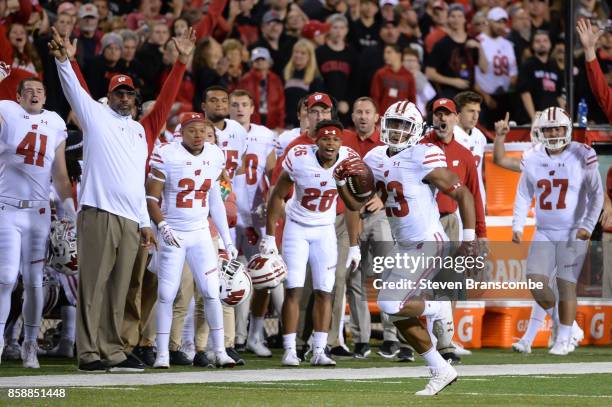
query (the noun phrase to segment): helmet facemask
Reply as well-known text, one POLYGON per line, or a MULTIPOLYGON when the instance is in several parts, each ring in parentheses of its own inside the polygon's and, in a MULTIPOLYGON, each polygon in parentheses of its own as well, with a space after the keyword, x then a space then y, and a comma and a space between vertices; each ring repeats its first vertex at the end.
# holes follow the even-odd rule
POLYGON ((421 123, 401 117, 383 117, 381 124, 381 141, 389 147, 392 151, 399 151, 419 143, 423 136, 423 125, 421 123))

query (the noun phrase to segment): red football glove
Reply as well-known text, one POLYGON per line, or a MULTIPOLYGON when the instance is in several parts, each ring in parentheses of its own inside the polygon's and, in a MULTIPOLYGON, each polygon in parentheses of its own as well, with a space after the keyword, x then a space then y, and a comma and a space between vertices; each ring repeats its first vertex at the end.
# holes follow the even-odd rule
POLYGON ((352 157, 344 160, 339 163, 334 170, 333 175, 336 182, 339 186, 343 186, 346 182, 346 178, 351 175, 362 174, 367 173, 363 163, 360 159, 356 157, 352 157))
POLYGON ((255 228, 251 227, 247 227, 245 230, 245 234, 247 238, 247 241, 249 245, 256 245, 259 240, 259 236, 255 228))

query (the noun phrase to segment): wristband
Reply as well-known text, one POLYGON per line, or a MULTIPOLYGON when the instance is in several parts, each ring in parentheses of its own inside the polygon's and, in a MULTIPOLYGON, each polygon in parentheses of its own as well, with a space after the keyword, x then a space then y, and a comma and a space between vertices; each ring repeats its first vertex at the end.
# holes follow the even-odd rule
POLYGON ((474 241, 475 239, 475 229, 463 229, 463 241, 474 241))
POLYGON ((167 222, 164 220, 163 220, 157 224, 158 229, 160 229, 167 225, 167 222))

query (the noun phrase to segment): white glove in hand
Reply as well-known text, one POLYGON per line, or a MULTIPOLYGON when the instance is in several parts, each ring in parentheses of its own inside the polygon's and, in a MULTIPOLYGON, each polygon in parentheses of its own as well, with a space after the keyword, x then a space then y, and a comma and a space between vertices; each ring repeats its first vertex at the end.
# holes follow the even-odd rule
POLYGON ((348 255, 346 263, 346 267, 349 273, 351 273, 355 271, 359 265, 359 264, 361 260, 361 256, 360 247, 358 246, 350 246, 349 249, 348 255))
POLYGON ((276 240, 275 236, 266 235, 262 237, 261 242, 259 247, 261 255, 262 254, 278 254, 278 250, 276 244, 276 240))
POLYGON ((76 224, 77 213, 74 207, 74 202, 72 198, 66 198, 62 203, 62 207, 64 211, 64 218, 70 221, 71 223, 76 224))
POLYGON ((226 247, 226 252, 229 258, 228 260, 232 260, 237 258, 238 256, 238 251, 235 246, 231 243, 229 243, 226 247))
POLYGON ((161 235, 163 240, 167 245, 171 246, 180 247, 178 240, 175 236, 172 228, 168 225, 166 221, 163 221, 158 224, 158 229, 161 235))

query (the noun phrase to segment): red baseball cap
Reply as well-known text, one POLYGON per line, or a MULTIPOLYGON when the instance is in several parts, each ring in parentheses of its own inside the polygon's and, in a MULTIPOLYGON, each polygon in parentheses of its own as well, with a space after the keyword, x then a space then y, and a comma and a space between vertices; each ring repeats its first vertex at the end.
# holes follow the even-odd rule
POLYGON ((328 94, 317 92, 308 96, 307 101, 307 108, 309 109, 315 105, 320 104, 322 104, 329 108, 333 108, 333 104, 328 94))
POLYGON ((311 20, 305 24, 302 30, 301 35, 305 38, 312 40, 319 35, 327 33, 330 29, 330 25, 317 20, 311 20))
POLYGON ((116 88, 121 87, 126 87, 132 89, 130 90, 135 90, 135 88, 132 80, 129 76, 120 74, 118 75, 114 75, 111 79, 109 83, 109 87, 108 90, 109 92, 113 92, 116 88))
POLYGON ((437 100, 436 100, 433 105, 433 113, 442 108, 447 110, 452 113, 457 113, 455 102, 450 99, 445 98, 441 98, 437 100))
POLYGON ((193 122, 205 122, 205 117, 202 113, 192 112, 186 112, 180 115, 180 122, 181 128, 183 128, 187 125, 193 122))
POLYGON ((316 135, 316 141, 318 141, 321 137, 330 136, 335 136, 342 137, 343 132, 342 129, 334 125, 328 125, 330 126, 326 126, 319 129, 316 135))

